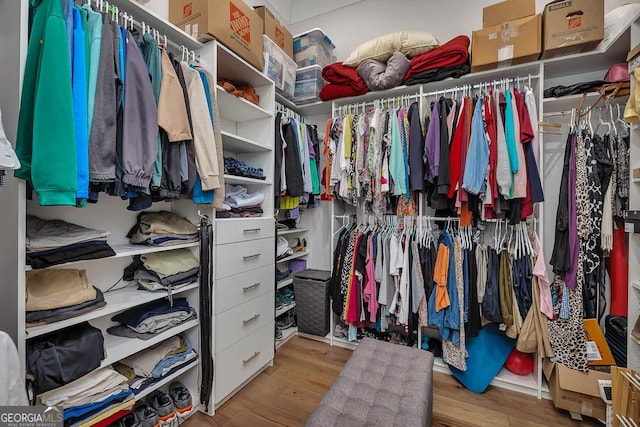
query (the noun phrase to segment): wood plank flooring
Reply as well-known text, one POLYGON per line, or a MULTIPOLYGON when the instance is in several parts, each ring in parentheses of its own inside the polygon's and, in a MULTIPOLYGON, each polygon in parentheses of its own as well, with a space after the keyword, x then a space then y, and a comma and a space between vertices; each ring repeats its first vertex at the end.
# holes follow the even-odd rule
MULTIPOLYGON (((215 427, 302 426, 337 376, 351 354, 350 350, 299 337, 294 337, 277 351, 273 367, 269 368, 221 407, 212 418, 200 413, 195 415, 182 425, 185 427, 215 427)), ((597 426, 602 425, 592 418, 582 422, 572 421, 567 412, 556 410, 550 400, 539 400, 534 397, 498 388, 491 387, 481 395, 471 393, 459 384, 452 376, 434 372, 434 406, 433 411, 434 427, 489 427, 578 426, 597 426)))

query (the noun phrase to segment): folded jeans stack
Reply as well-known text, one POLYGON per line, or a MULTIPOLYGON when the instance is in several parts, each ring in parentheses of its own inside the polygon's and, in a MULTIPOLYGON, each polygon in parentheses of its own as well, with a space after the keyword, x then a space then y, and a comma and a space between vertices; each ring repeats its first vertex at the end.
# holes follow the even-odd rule
POLYGON ((107 329, 107 332, 112 335, 147 340, 171 328, 197 317, 195 309, 189 306, 186 298, 174 298, 172 302, 168 300, 163 300, 155 301, 132 308, 121 313, 111 318, 111 320, 120 324, 107 329))
POLYGON ((228 207, 228 211, 220 211, 216 213, 218 218, 242 217, 261 216, 263 212, 261 205, 264 201, 264 193, 257 191, 253 193, 249 193, 247 188, 241 185, 232 186, 230 185, 226 185, 225 194, 225 200, 224 204, 228 207))
POLYGON ((138 215, 136 225, 131 229, 127 235, 131 243, 138 244, 144 244, 152 246, 166 246, 194 242, 198 241, 197 227, 186 219, 167 211, 162 211, 158 212, 143 212, 138 215))
POLYGON ((97 369, 63 386, 42 394, 40 398, 41 403, 49 406, 58 405, 63 407, 64 426, 72 426, 95 425, 121 411, 131 410, 135 402, 134 394, 130 390, 126 377, 109 366, 97 369))
POLYGON ((183 248, 170 251, 146 254, 134 257, 134 262, 125 269, 123 279, 129 281, 136 280, 142 289, 150 291, 170 291, 197 281, 199 274, 199 264, 198 260, 189 249, 183 248))
POLYGON ((176 336, 146 350, 129 357, 115 364, 114 368, 119 372, 126 377, 129 386, 136 395, 161 380, 162 378, 172 374, 183 367, 188 365, 198 357, 190 342, 185 336, 176 336))
POLYGON ((26 239, 27 263, 33 268, 43 268, 55 265, 74 261, 95 259, 114 256, 116 252, 106 243, 110 232, 88 228, 60 220, 46 220, 28 214, 26 222, 26 239))
POLYGON ((106 305, 105 299, 100 289, 92 286, 87 277, 85 270, 69 269, 43 269, 26 271, 26 319, 27 326, 34 326, 40 324, 51 323, 75 317, 102 307, 106 305))

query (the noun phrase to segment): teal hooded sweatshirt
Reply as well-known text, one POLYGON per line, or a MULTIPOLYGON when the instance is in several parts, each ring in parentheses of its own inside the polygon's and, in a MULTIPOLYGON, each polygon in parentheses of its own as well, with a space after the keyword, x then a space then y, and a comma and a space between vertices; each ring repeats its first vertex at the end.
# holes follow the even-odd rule
POLYGON ((40 205, 76 205, 77 178, 76 149, 72 84, 66 22, 60 0, 30 0, 32 22, 28 46, 21 100, 16 147, 16 152, 23 166, 14 173, 16 177, 26 180, 35 189, 40 205))

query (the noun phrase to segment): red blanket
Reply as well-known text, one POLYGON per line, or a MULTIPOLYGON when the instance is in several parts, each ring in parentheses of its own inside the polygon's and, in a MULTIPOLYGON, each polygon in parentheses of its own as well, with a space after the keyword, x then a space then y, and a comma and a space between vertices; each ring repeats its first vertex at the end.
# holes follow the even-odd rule
POLYGON ((367 86, 357 73, 356 68, 346 66, 341 63, 333 63, 323 68, 322 72, 322 76, 328 83, 320 92, 319 96, 324 101, 345 97, 361 95, 368 92, 367 86))
POLYGON ((464 64, 467 60, 469 55, 468 51, 469 49, 470 41, 467 36, 458 36, 441 46, 423 54, 413 57, 410 62, 410 67, 403 80, 405 80, 421 72, 432 69, 457 66, 464 64))

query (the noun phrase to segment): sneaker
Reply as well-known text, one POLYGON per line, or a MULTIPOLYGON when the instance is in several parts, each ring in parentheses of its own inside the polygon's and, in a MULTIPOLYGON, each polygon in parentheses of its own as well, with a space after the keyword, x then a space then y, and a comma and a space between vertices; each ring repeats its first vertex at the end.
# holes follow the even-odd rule
POLYGON ((184 418, 191 414, 194 408, 193 409, 192 397, 188 389, 180 382, 175 381, 170 384, 169 389, 169 394, 172 399, 176 409, 178 417, 184 418))
POLYGON ((147 401, 150 407, 152 407, 157 413, 161 426, 165 426, 171 424, 176 418, 175 406, 171 398, 167 393, 157 390, 149 396, 147 401))
POLYGON ((136 417, 139 422, 139 427, 160 427, 159 417, 156 411, 151 407, 147 405, 140 405, 136 407, 134 412, 136 417))
POLYGON ((338 338, 346 338, 348 333, 348 327, 340 324, 336 324, 333 335, 338 338))
POLYGON ((133 413, 130 413, 125 416, 111 425, 110 427, 141 427, 141 424, 133 413))

